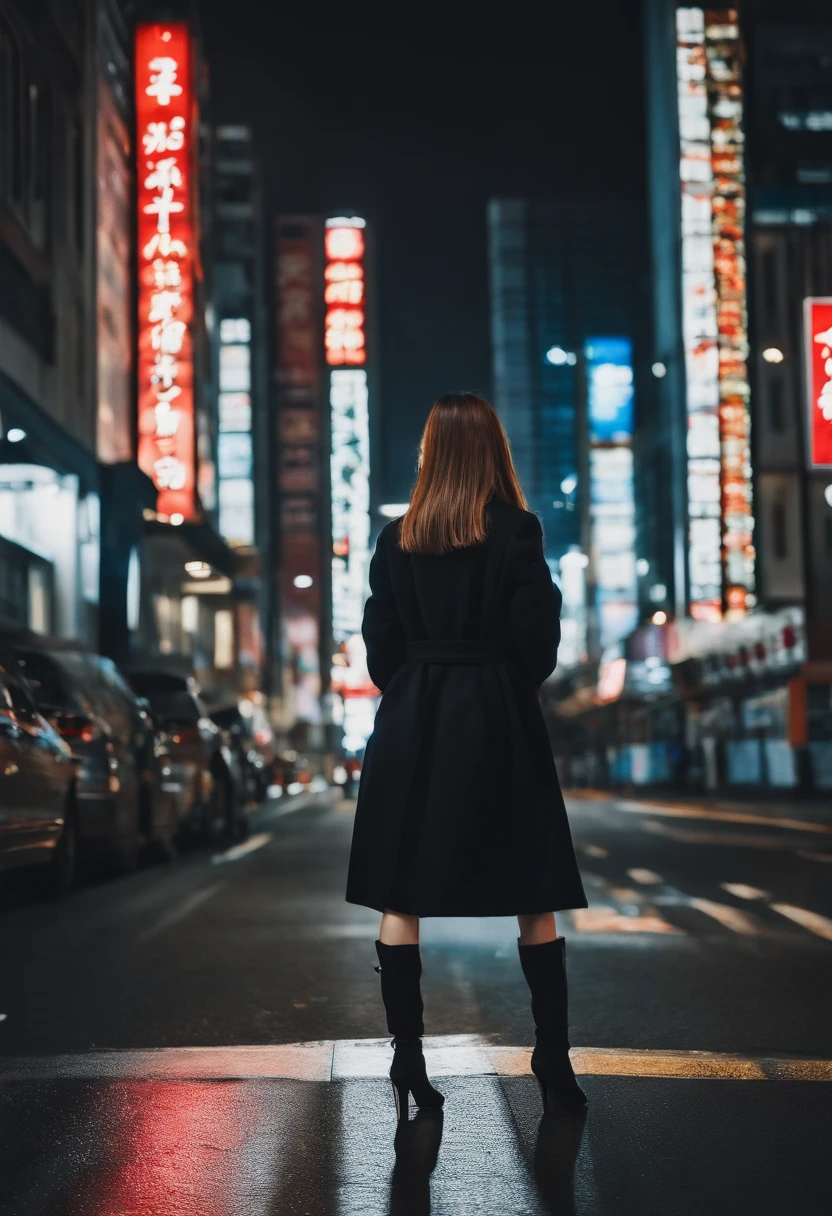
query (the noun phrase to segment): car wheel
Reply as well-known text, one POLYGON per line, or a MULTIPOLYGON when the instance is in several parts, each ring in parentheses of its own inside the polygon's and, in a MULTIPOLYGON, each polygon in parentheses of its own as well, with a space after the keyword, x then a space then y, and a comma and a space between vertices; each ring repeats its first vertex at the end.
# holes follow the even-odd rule
POLYGON ((48 866, 47 891, 51 898, 60 898, 72 890, 76 880, 78 865, 78 839, 74 803, 74 796, 69 794, 64 814, 64 826, 48 866))

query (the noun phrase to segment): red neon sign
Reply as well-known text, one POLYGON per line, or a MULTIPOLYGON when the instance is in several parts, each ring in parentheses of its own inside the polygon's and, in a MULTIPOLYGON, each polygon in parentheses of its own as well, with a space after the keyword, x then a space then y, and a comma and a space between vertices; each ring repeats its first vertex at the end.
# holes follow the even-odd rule
POLYGON ((363 260, 365 249, 364 235, 361 227, 344 224, 327 228, 325 232, 325 251, 327 262, 325 269, 325 301, 327 308, 325 319, 325 347, 327 363, 332 366, 363 365, 366 361, 365 315, 364 311, 365 287, 363 260))
POLYGON ((192 317, 196 231, 191 196, 193 98, 191 80, 191 38, 187 24, 139 24, 135 37, 139 283, 138 298, 138 459, 141 469, 151 477, 158 491, 157 508, 160 518, 180 523, 196 516, 192 317))
POLYGON ((804 332, 808 405, 808 455, 810 467, 832 467, 832 298, 809 298, 804 301, 804 332))

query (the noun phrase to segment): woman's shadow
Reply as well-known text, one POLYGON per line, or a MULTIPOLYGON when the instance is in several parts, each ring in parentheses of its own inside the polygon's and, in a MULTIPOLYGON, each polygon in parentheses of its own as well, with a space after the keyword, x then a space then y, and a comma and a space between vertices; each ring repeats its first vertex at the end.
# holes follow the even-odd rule
POLYGON ((412 1120, 399 1122, 394 1142, 396 1160, 391 1179, 389 1210, 389 1216, 430 1216, 431 1209, 430 1192, 430 1177, 437 1163, 443 1129, 443 1111, 425 1109, 418 1112, 412 1120))

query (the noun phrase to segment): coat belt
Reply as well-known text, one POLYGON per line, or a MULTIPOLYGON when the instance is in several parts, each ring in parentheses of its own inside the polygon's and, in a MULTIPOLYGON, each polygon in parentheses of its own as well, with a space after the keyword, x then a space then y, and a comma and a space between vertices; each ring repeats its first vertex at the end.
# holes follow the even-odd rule
POLYGON ((506 654, 496 642, 487 640, 425 640, 407 642, 406 647, 406 661, 434 664, 459 665, 485 665, 506 662, 506 654))

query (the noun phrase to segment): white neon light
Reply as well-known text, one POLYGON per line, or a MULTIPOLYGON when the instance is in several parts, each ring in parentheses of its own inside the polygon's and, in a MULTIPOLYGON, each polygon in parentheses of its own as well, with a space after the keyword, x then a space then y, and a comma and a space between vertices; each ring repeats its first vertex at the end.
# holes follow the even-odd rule
POLYGON ((333 550, 332 573, 333 636, 336 643, 345 642, 351 635, 360 633, 368 577, 370 526, 368 388, 366 371, 362 369, 332 369, 330 381, 331 432, 331 503, 333 550))

